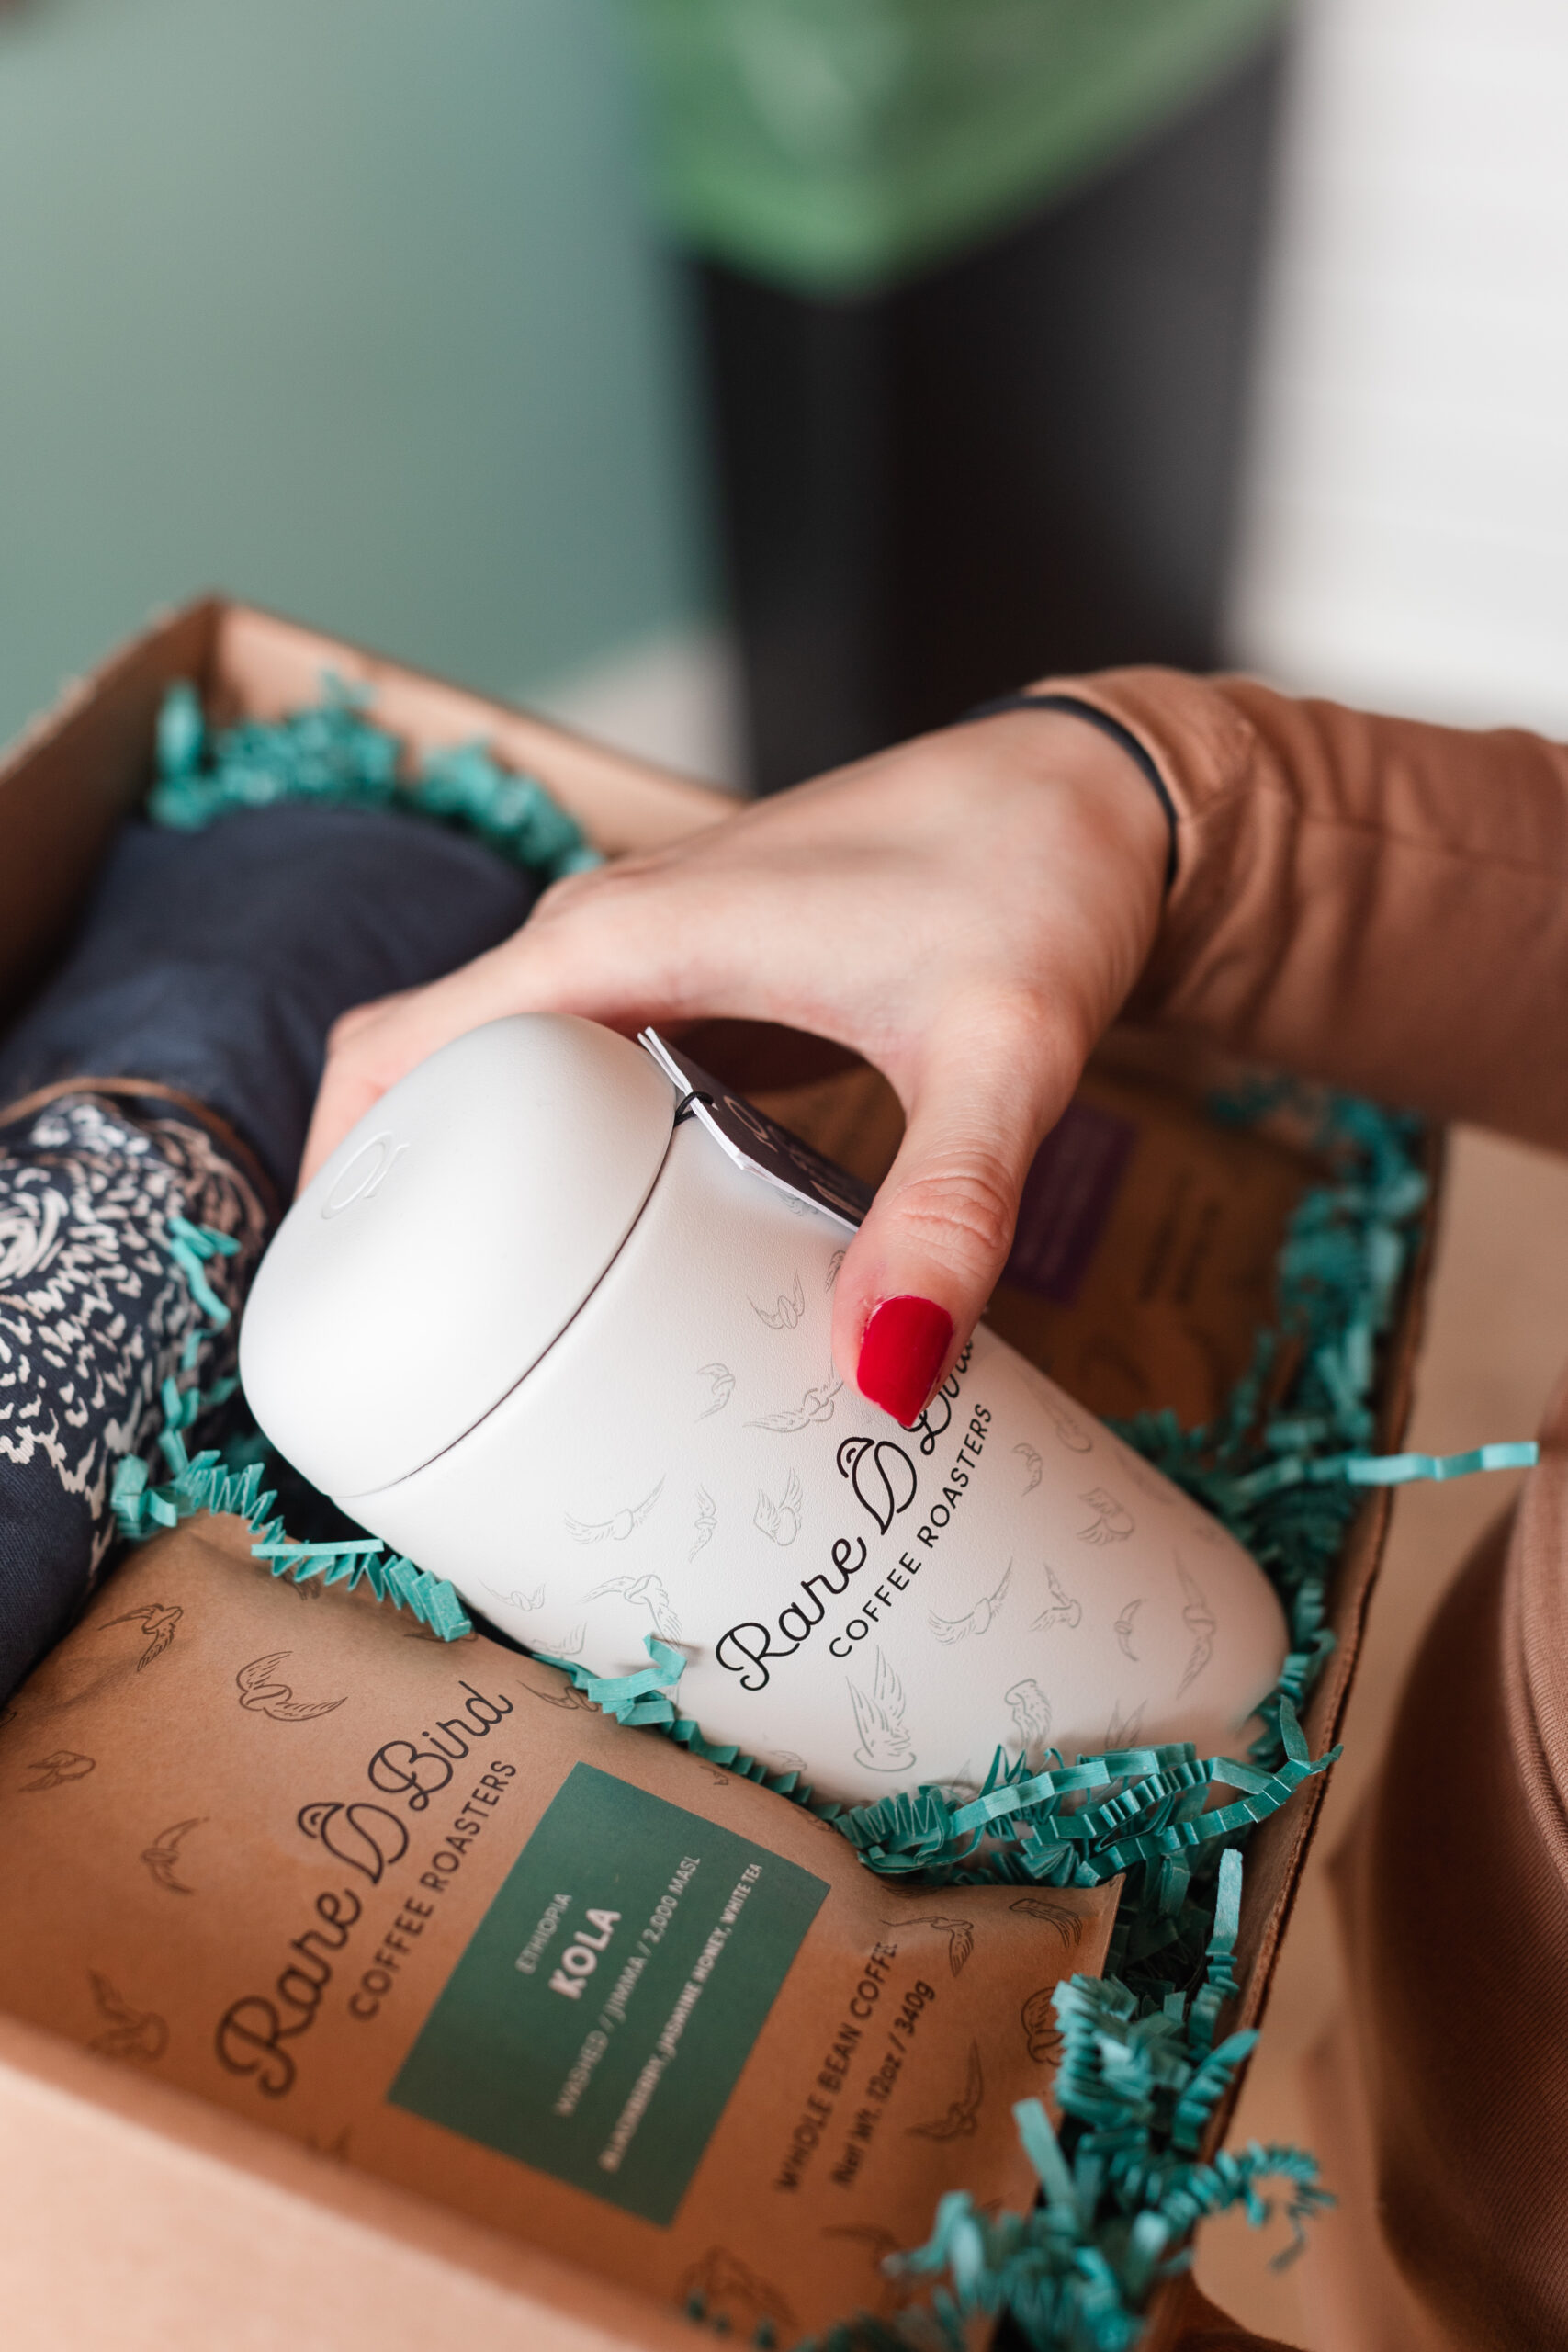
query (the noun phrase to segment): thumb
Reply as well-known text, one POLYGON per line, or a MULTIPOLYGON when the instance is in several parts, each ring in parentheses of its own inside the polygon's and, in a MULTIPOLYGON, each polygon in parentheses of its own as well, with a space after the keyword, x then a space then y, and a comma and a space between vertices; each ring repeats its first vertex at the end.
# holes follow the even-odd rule
POLYGON ((919 1067, 900 1089, 908 1121, 900 1150, 843 1262, 835 1289, 833 1351, 838 1372, 905 1427, 914 1423, 967 1340, 1007 1260, 1025 1178, 1040 1141, 1066 1107, 1081 1069, 1083 1053, 1034 1007, 1021 1017, 998 1018, 994 1006, 967 1020, 951 1018, 923 1043, 919 1067))

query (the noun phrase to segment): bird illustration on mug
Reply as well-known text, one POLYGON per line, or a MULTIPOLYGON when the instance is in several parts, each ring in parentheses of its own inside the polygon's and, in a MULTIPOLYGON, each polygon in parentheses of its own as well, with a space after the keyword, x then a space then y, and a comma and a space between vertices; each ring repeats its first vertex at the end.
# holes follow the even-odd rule
POLYGON ((709 1401, 697 1416, 699 1419, 712 1417, 725 1409, 731 1398, 736 1384, 736 1376, 726 1363, 717 1361, 700 1366, 698 1376, 706 1379, 710 1385, 709 1401))
POLYGON ((928 1623, 937 1640, 945 1645, 950 1645, 972 1635, 978 1637, 990 1631, 1010 1587, 1013 1563, 1010 1561, 999 1582, 991 1593, 981 1598, 964 1616, 954 1619, 945 1619, 928 1611, 928 1623))
POLYGON ((1103 1545, 1126 1539, 1134 1533, 1136 1522, 1119 1499, 1104 1487, 1096 1487, 1082 1494, 1080 1498, 1096 1514, 1090 1524, 1077 1531, 1078 1540, 1095 1545, 1103 1545))
POLYGON ((1033 1630, 1047 1629, 1058 1623, 1064 1623, 1070 1630, 1076 1629, 1082 1619, 1082 1604, 1066 1593, 1054 1566, 1044 1562, 1043 1569, 1051 1597, 1050 1604, 1033 1622, 1033 1630))
POLYGON ((912 1737, 903 1722, 907 1702, 900 1679, 879 1646, 875 1654, 872 1690, 868 1692, 852 1681, 847 1681, 858 1735, 854 1758, 864 1769, 878 1771, 902 1771, 913 1766, 912 1737))
POLYGON ((682 1624, 671 1603, 663 1582, 657 1575, 648 1574, 637 1577, 622 1576, 607 1579, 581 1596, 585 1603, 611 1596, 619 1596, 631 1605, 647 1608, 656 1632, 668 1640, 681 1639, 682 1624))
POLYGON ((618 1510, 606 1520, 587 1523, 567 1513, 564 1522, 576 1542, 586 1544, 606 1541, 626 1542, 646 1520, 660 1498, 664 1481, 662 1476, 651 1490, 637 1504, 618 1510))
POLYGON ((837 1399, 842 1388, 842 1379, 832 1371, 822 1385, 806 1388, 799 1407, 781 1410, 760 1417, 746 1425, 783 1434, 794 1434, 809 1426, 829 1421, 833 1418, 837 1399))
POLYGON ((1010 1708, 1020 1742, 1025 1753, 1032 1758, 1043 1752, 1049 1741, 1053 1717, 1051 1703, 1036 1679, 1030 1677, 1020 1680, 1004 1692, 1004 1702, 1010 1708))
POLYGON ((776 1546, 786 1547, 793 1544, 800 1530, 803 1496, 802 1484, 797 1472, 792 1469, 789 1473, 782 1498, 775 1504, 763 1490, 759 1490, 752 1525, 776 1546))
POLYGON ((546 1586, 542 1582, 528 1594, 515 1589, 504 1591, 486 1582, 485 1589, 496 1598, 504 1601, 521 1613, 531 1613, 543 1606, 546 1597, 546 1586))
POLYGON ((1122 1655, 1131 1662, 1137 1663, 1137 1656, 1132 1645, 1135 1619, 1138 1611, 1145 1604, 1144 1596, 1139 1596, 1126 1604, 1114 1623, 1113 1631, 1122 1655))
POLYGON ((805 1295, 801 1275, 796 1272, 792 1291, 788 1295, 779 1294, 773 1309, 765 1309, 750 1300, 753 1311, 763 1324, 775 1330, 786 1329, 793 1330, 797 1327, 805 1312, 805 1295))
POLYGON ((1108 1753, 1134 1747, 1139 1739, 1146 1702, 1142 1702, 1126 1717, 1122 1717, 1119 1700, 1115 1704, 1102 1741, 1102 1750, 1108 1753))
POLYGON ((1202 1672, 1213 1658, 1217 1621, 1201 1589, 1178 1556, 1176 1564, 1179 1577, 1186 1599, 1181 1612, 1182 1621, 1194 1638, 1188 1663, 1177 1693, 1179 1698, 1202 1672))
POLYGON ((717 1512, 716 1501, 705 1488, 699 1487, 696 1491, 697 1515, 693 1530, 694 1539, 688 1555, 688 1565, 694 1561, 698 1555, 711 1541, 716 1529, 717 1512))

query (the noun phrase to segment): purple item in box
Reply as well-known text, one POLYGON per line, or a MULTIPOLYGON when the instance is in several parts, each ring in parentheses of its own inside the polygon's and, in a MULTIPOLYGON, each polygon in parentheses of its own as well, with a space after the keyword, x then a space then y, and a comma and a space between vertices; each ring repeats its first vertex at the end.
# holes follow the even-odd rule
POLYGON ((1043 1142, 1025 1182, 1013 1246, 1001 1280, 1065 1306, 1074 1302, 1121 1187, 1135 1138, 1135 1125, 1112 1113, 1075 1101, 1043 1142))

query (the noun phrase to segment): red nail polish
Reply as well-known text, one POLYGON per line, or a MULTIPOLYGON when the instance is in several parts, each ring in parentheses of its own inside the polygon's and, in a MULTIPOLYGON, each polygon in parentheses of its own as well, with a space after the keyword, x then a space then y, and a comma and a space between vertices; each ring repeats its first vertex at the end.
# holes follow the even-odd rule
POLYGON ((952 1339, 954 1325, 949 1314, 934 1302, 914 1295, 901 1295, 882 1302, 866 1324, 857 1367, 857 1383, 863 1394, 905 1427, 911 1425, 926 1406, 952 1339))

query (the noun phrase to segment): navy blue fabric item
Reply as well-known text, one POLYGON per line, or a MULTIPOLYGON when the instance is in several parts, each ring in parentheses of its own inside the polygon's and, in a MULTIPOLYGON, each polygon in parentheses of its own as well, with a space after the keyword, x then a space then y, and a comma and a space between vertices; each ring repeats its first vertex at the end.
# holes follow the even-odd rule
MULTIPOLYGON (((117 839, 62 965, 0 1046, 0 1109, 62 1080, 154 1081, 218 1114, 252 1148, 285 1203, 292 1191, 333 1020, 354 1004, 435 978, 508 936, 524 921, 542 886, 473 841, 398 813, 292 805, 232 814, 195 834, 130 821, 117 839)), ((232 1236, 237 1254, 211 1261, 209 1282, 236 1317, 265 1241, 268 1211, 222 1134, 164 1101, 95 1095, 88 1085, 0 1125, 0 1702, 70 1623, 112 1554, 112 1476, 130 1453, 156 1462, 164 1378, 196 1379, 205 1392, 232 1371, 236 1323, 212 1329, 166 1248, 174 1216, 232 1236)))
POLYGON ((437 978, 508 936, 525 919, 543 886, 471 840, 397 813, 291 806, 232 813, 199 833, 163 831, 135 820, 121 831, 64 964, 0 1047, 0 1107, 62 1077, 132 1077, 170 1085, 216 1111, 249 1143, 286 1199, 292 1191, 333 1020, 354 1004, 437 978))

